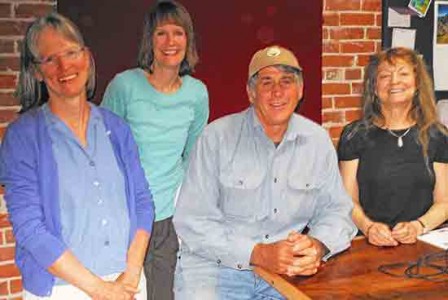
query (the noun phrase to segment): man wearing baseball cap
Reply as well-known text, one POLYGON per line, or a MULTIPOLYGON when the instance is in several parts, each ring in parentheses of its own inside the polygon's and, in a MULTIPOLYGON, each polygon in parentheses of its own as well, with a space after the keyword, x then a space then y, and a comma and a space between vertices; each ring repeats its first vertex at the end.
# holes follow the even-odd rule
POLYGON ((175 284, 176 299, 284 299, 277 291, 252 271, 255 265, 276 273, 290 276, 315 274, 320 266, 320 262, 347 248, 356 231, 351 219, 352 201, 346 193, 339 174, 335 149, 326 131, 318 125, 294 112, 303 95, 302 69, 292 51, 279 46, 270 46, 255 53, 249 65, 247 92, 251 105, 245 111, 218 119, 207 126, 192 152, 189 167, 179 195, 174 221, 176 230, 182 242, 177 265, 175 284), (302 233, 306 227, 307 234, 302 233))

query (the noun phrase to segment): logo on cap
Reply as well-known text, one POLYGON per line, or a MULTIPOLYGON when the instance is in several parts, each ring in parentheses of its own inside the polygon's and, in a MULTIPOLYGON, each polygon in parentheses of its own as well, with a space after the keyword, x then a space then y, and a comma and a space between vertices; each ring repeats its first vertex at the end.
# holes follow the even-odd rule
POLYGON ((276 47, 272 47, 268 49, 266 53, 268 57, 274 57, 279 56, 281 52, 280 48, 276 47))

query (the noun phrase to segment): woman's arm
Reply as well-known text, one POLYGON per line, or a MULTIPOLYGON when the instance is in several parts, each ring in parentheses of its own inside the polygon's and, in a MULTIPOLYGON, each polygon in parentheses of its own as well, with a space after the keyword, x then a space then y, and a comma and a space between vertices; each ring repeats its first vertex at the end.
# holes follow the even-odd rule
POLYGON ((392 237, 392 233, 387 225, 379 222, 375 222, 366 215, 360 204, 358 185, 356 176, 360 159, 354 159, 347 161, 340 161, 339 166, 344 185, 348 193, 352 198, 354 206, 352 213, 353 220, 356 225, 364 234, 372 244, 379 246, 393 246, 398 245, 397 241, 392 237))

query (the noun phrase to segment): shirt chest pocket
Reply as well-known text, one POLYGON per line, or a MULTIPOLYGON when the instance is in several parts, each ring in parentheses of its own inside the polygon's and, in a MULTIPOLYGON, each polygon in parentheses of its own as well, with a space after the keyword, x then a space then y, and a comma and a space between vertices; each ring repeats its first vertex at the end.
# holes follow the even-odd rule
POLYGON ((300 175, 295 176, 290 176, 287 181, 286 197, 286 201, 284 202, 287 207, 283 209, 287 209, 293 217, 297 217, 304 218, 308 219, 312 217, 315 211, 317 205, 318 197, 322 187, 322 182, 317 179, 312 177, 308 178, 300 175))
POLYGON ((238 170, 234 170, 227 172, 223 172, 220 176, 221 194, 220 205, 224 215, 228 218, 237 218, 243 221, 254 221, 262 214, 263 206, 262 184, 265 176, 265 172, 252 170, 248 171, 238 170))

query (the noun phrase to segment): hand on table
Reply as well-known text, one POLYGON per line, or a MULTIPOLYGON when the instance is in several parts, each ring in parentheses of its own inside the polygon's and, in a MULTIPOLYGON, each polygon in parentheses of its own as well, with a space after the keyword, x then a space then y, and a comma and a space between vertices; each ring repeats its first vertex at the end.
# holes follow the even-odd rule
POLYGON ((405 244, 411 244, 416 242, 417 240, 417 236, 423 233, 423 228, 421 224, 417 221, 414 221, 410 222, 403 222, 396 224, 394 228, 392 230, 392 237, 399 242, 405 244))
POLYGON ((377 246, 396 246, 398 245, 398 241, 393 237, 392 232, 387 225, 379 222, 373 222, 368 228, 366 233, 366 237, 368 238, 369 243, 370 243, 377 246))

